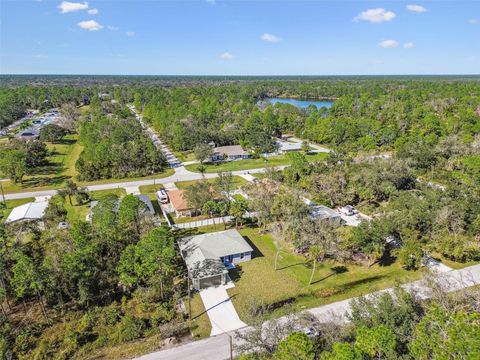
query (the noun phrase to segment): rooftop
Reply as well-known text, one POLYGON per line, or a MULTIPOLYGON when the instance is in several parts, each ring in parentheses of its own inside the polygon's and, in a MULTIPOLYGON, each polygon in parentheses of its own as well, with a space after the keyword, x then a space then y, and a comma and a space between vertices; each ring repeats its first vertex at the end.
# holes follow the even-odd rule
POLYGON ((339 219, 340 221, 341 217, 340 214, 339 214, 332 209, 327 207, 323 205, 312 205, 311 208, 311 214, 313 218, 328 219, 339 219))
POLYGON ((171 203, 175 210, 179 211, 190 210, 191 208, 184 197, 184 190, 171 190, 167 192, 171 203))
POLYGON ((302 143, 300 142, 290 142, 281 140, 277 140, 276 143, 277 149, 280 151, 298 151, 302 149, 302 143))
POLYGON ((48 205, 48 201, 42 201, 40 202, 31 202, 14 208, 6 219, 5 223, 10 223, 18 221, 27 220, 38 220, 43 218, 46 209, 48 205))
POLYGON ((247 155, 248 153, 239 145, 232 145, 228 146, 223 146, 214 148, 214 153, 225 154, 228 156, 241 155, 247 155))
POLYGON ((178 240, 180 250, 190 272, 193 277, 202 278, 226 272, 225 266, 220 258, 225 256, 254 251, 251 247, 241 235, 238 231, 234 229, 186 237, 178 240))

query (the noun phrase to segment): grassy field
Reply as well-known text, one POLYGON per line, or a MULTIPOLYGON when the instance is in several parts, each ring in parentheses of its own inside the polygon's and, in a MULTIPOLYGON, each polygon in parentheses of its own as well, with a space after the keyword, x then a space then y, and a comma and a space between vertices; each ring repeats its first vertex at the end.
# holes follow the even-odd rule
MULTIPOLYGON (((62 188, 68 179, 74 179, 77 174, 75 164, 81 153, 84 148, 77 141, 79 135, 67 135, 62 142, 57 144, 47 143, 47 147, 53 153, 48 158, 50 165, 37 169, 35 173, 24 177, 23 184, 14 184, 9 181, 3 182, 4 189, 5 193, 13 193, 29 191, 36 191, 62 188)), ((161 173, 145 177, 117 179, 105 179, 87 182, 81 182, 75 181, 82 186, 140 180, 145 179, 162 178, 174 174, 174 170, 169 168, 161 173)))
POLYGON ((313 307, 358 296, 392 286, 397 282, 408 282, 418 279, 421 275, 421 271, 411 272, 402 269, 398 263, 374 265, 370 268, 352 264, 340 264, 329 262, 318 264, 313 280, 313 285, 308 285, 313 265, 302 256, 296 255, 287 250, 281 252, 277 272, 274 268, 275 246, 271 235, 259 235, 257 229, 251 228, 245 228, 239 232, 252 244, 255 251, 253 259, 238 266, 230 275, 235 282, 235 288, 228 290, 230 295, 234 295, 233 302, 241 318, 246 316, 248 309, 248 302, 250 296, 270 306, 276 314, 285 303, 291 303, 296 310, 313 307), (278 306, 279 310, 275 310, 278 306))
MULTIPOLYGON (((262 158, 256 159, 250 159, 233 161, 215 164, 206 164, 206 173, 212 173, 224 171, 239 171, 265 167, 269 166, 273 167, 277 166, 288 165, 291 163, 290 159, 285 155, 278 155, 266 159, 262 158)), ((323 160, 327 157, 327 153, 312 153, 306 155, 307 160, 311 162, 323 160)), ((184 166, 188 171, 199 172, 197 163, 184 166)))
POLYGON ((4 208, 0 208, 0 214, 1 214, 0 218, 0 222, 3 222, 8 216, 11 213, 12 209, 18 206, 31 202, 35 200, 34 198, 23 198, 25 199, 7 200, 5 201, 6 207, 4 208))

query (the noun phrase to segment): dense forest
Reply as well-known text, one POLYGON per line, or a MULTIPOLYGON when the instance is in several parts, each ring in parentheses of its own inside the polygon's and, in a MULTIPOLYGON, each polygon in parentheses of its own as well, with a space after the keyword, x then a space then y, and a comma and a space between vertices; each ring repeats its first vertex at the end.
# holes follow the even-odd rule
POLYGON ((161 171, 166 161, 163 156, 144 132, 140 124, 128 110, 115 108, 114 113, 107 116, 97 112, 91 115, 91 118, 80 123, 78 127, 79 139, 84 149, 76 163, 80 180, 93 180, 105 178, 119 178, 150 175, 161 171))
POLYGON ((143 202, 133 195, 126 196, 120 200, 114 195, 102 197, 93 211, 92 222, 77 221, 69 230, 56 229, 58 222, 66 219, 65 191, 52 198, 46 211, 44 229, 34 225, 15 224, 7 227, 0 226, 0 278, 1 284, 2 320, 0 328, 0 353, 1 357, 48 359, 67 359, 83 357, 97 349, 161 333, 166 337, 185 332, 186 325, 174 308, 183 291, 183 283, 175 280, 182 268, 174 247, 174 237, 168 228, 156 227, 143 202), (16 315, 30 316, 41 309, 38 322, 17 326, 16 315), (6 312, 14 314, 12 318, 6 312), (9 241, 16 237, 16 242, 9 241))

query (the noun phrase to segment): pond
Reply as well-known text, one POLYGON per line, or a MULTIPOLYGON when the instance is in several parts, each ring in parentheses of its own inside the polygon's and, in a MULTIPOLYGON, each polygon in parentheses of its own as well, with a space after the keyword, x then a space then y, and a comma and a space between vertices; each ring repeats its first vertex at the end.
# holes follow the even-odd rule
POLYGON ((315 105, 318 108, 324 107, 329 108, 333 105, 334 101, 324 100, 311 100, 305 99, 283 98, 268 98, 270 99, 266 99, 272 104, 281 103, 290 104, 299 108, 305 109, 306 108, 311 105, 315 105))

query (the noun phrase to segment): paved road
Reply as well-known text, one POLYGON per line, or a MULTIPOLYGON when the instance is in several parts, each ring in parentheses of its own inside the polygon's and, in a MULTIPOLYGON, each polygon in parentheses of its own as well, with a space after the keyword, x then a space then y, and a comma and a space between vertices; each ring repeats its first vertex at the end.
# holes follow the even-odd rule
MULTIPOLYGON (((182 166, 175 168, 175 174, 168 177, 157 179, 150 179, 112 183, 85 186, 88 191, 108 190, 110 189, 136 187, 145 185, 162 184, 174 183, 175 182, 184 181, 199 180, 203 176, 199 173, 189 171, 182 166)), ((5 199, 7 200, 18 199, 41 196, 50 196, 55 195, 57 190, 45 190, 41 191, 36 191, 5 194, 5 199)), ((237 171, 233 171, 232 174, 238 176, 244 175, 248 173, 250 174, 261 173, 265 171, 265 167, 256 169, 237 171)), ((203 175, 206 179, 218 177, 218 173, 208 173, 203 175)), ((282 169, 286 166, 279 166, 278 168, 282 169)))
MULTIPOLYGON (((153 353, 136 358, 140 360, 175 360, 179 359, 190 360, 224 360, 229 358, 230 354, 230 337, 226 334, 222 334, 199 341, 189 343, 173 348, 153 353)), ((440 275, 439 280, 446 291, 453 291, 480 284, 480 264, 458 270, 454 270, 440 275)), ((348 321, 344 315, 350 311, 349 303, 352 299, 346 300, 307 310, 321 320, 327 321, 336 320, 342 322, 348 321)), ((404 288, 415 290, 420 298, 425 299, 431 297, 428 289, 421 280, 404 285, 404 288)), ((390 288, 374 293, 375 294, 394 291, 390 288)), ((248 327, 241 329, 242 332, 249 331, 248 327)), ((229 334, 233 336, 234 332, 229 334)))

